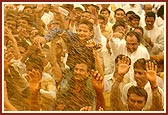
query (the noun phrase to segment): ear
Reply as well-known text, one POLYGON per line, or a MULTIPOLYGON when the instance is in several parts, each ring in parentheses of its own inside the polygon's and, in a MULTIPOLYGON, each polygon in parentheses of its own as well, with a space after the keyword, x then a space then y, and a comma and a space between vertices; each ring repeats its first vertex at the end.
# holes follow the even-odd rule
POLYGON ((87 76, 88 78, 91 74, 91 71, 87 71, 86 77, 87 76))
POLYGON ((126 99, 128 105, 129 102, 129 97, 127 95, 126 99))
POLYGON ((94 31, 92 31, 94 30, 90 31, 90 36, 93 36, 94 35, 94 31))

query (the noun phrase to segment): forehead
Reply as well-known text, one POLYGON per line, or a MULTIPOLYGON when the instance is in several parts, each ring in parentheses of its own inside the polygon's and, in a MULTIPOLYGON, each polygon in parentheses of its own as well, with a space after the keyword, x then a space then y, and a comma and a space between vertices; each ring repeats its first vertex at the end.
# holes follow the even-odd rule
POLYGON ((84 28, 89 29, 89 26, 86 24, 79 24, 79 28, 84 28))
POLYGON ((75 68, 86 69, 87 69, 87 65, 83 63, 79 64, 77 64, 76 63, 75 68))
POLYGON ((103 10, 101 13, 101 14, 104 13, 108 13, 108 11, 107 10, 103 10))
POLYGON ((141 67, 137 67, 139 68, 134 68, 134 72, 141 72, 142 73, 146 71, 141 67))
POLYGON ((138 40, 136 36, 134 35, 132 36, 128 36, 127 35, 126 40, 127 44, 129 42, 138 42, 138 40))
POLYGON ((154 21, 154 17, 146 17, 147 22, 148 20, 153 21, 154 21))
POLYGON ((118 10, 117 12, 116 10, 116 14, 123 14, 124 16, 124 12, 122 10, 118 10))
POLYGON ((129 99, 135 100, 138 101, 145 101, 145 97, 139 96, 134 93, 132 93, 129 95, 129 99))

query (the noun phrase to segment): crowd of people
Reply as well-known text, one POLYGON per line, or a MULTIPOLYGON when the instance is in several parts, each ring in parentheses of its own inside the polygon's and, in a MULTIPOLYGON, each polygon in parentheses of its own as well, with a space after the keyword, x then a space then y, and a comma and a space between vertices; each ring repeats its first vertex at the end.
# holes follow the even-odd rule
POLYGON ((3 4, 4 12, 4 34, 3 38, 4 58, 4 72, 3 76, 4 98, 4 111, 165 111, 165 98, 164 61, 164 45, 165 47, 164 38, 165 25, 164 20, 164 3, 147 3, 143 3, 128 4, 101 3, 91 4, 62 4, 58 3, 44 4, 3 4))

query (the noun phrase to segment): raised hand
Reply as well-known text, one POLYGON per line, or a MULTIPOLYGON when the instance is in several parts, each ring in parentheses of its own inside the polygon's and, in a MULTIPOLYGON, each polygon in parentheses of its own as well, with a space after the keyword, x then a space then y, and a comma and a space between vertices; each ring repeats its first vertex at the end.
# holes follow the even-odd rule
POLYGON ((118 70, 118 74, 123 75, 124 75, 129 71, 130 65, 129 66, 130 62, 130 61, 129 57, 125 56, 122 56, 121 60, 119 57, 118 60, 117 66, 118 70))
POLYGON ((40 73, 39 72, 39 71, 33 69, 32 71, 28 72, 28 76, 27 74, 26 78, 29 82, 30 88, 30 92, 38 92, 40 90, 41 86, 41 81, 42 77, 40 73))
POLYGON ((151 84, 152 87, 156 87, 157 86, 156 81, 157 65, 151 60, 149 60, 146 64, 146 75, 148 79, 151 84))
POLYGON ((99 71, 91 70, 92 79, 92 83, 94 88, 96 92, 101 92, 99 93, 103 92, 104 88, 104 85, 103 82, 104 84, 103 80, 103 76, 99 73, 97 72, 99 71))

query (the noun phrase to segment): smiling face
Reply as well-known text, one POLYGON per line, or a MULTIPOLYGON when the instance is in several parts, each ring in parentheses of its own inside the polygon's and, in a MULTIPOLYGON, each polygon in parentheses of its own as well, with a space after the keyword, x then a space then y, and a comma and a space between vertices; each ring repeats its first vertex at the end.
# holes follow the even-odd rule
POLYGON ((114 16, 116 20, 120 20, 125 18, 125 14, 122 10, 118 10, 117 12, 116 10, 116 14, 114 16))
POLYGON ((82 81, 86 79, 89 75, 88 66, 86 64, 82 63, 80 64, 76 64, 75 68, 74 69, 74 76, 75 80, 80 81, 82 81))
POLYGON ((80 24, 77 30, 77 33, 80 40, 85 41, 86 41, 93 36, 93 31, 91 30, 90 29, 88 25, 84 24, 80 24))

